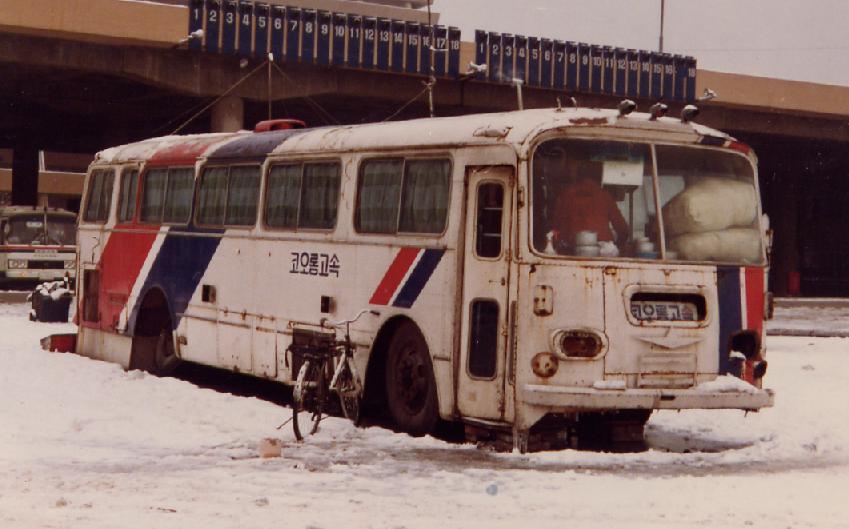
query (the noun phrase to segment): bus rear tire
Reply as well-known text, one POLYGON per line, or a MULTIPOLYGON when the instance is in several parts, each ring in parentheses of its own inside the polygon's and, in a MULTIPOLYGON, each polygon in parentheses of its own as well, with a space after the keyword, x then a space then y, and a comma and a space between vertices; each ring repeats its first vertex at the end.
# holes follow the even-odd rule
POLYGON ((410 322, 404 322, 398 327, 389 344, 386 368, 386 385, 387 403, 390 414, 398 428, 414 436, 421 436, 431 432, 439 419, 436 387, 432 364, 426 342, 416 326, 410 322))
POLYGON ((166 376, 174 372, 180 362, 180 357, 176 354, 170 314, 165 305, 165 299, 159 290, 153 290, 145 297, 132 340, 132 345, 129 370, 138 369, 159 376, 166 376))

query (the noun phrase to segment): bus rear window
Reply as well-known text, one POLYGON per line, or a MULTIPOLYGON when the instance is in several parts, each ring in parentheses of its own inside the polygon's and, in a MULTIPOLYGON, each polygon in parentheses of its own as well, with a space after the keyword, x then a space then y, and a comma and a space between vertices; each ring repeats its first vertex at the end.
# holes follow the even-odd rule
POLYGON ((356 210, 356 229, 364 233, 382 233, 386 234, 401 233, 440 234, 445 230, 450 184, 450 161, 446 159, 429 159, 417 160, 387 159, 365 161, 361 168, 356 210))
POLYGON ((99 169, 91 172, 89 179, 85 210, 84 208, 83 220, 89 222, 105 222, 108 218, 111 202, 114 177, 114 171, 110 169, 99 169))

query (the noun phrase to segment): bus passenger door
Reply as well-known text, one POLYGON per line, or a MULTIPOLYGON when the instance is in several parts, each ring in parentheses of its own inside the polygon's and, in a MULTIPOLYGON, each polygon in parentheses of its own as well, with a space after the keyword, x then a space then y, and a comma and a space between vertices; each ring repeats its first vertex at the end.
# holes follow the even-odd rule
POLYGON ((505 380, 508 327, 508 298, 510 255, 510 212, 512 201, 512 181, 515 169, 510 166, 477 166, 467 168, 467 199, 462 299, 460 358, 457 403, 462 416, 491 420, 501 420, 505 418, 506 394, 505 380))

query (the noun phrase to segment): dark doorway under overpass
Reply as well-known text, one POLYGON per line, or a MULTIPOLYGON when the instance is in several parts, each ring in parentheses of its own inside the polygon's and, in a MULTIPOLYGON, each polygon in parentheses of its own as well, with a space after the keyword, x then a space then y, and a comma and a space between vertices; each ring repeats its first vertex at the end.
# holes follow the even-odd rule
POLYGON ((827 296, 849 296, 849 174, 849 143, 743 132, 734 135, 754 148, 759 160, 759 180, 765 213, 769 216, 774 235, 774 240, 770 281, 771 289, 778 295, 827 296))

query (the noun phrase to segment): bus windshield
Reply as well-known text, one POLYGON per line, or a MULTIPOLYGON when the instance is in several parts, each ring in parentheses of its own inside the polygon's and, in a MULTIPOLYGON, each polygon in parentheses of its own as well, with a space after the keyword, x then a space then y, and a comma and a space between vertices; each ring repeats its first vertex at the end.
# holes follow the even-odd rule
POLYGON ((49 213, 30 213, 11 216, 5 230, 5 240, 7 244, 34 245, 66 245, 71 246, 75 244, 76 232, 76 226, 75 217, 68 215, 56 215, 49 213))
POLYGON ((656 145, 654 150, 646 143, 593 140, 554 139, 542 143, 534 152, 532 185, 533 215, 533 248, 545 254, 584 257, 659 259, 757 264, 764 260, 758 221, 758 202, 752 164, 741 154, 717 149, 688 146, 656 145), (657 189, 653 173, 657 166, 657 189), (661 232, 665 239, 661 245, 661 232))

